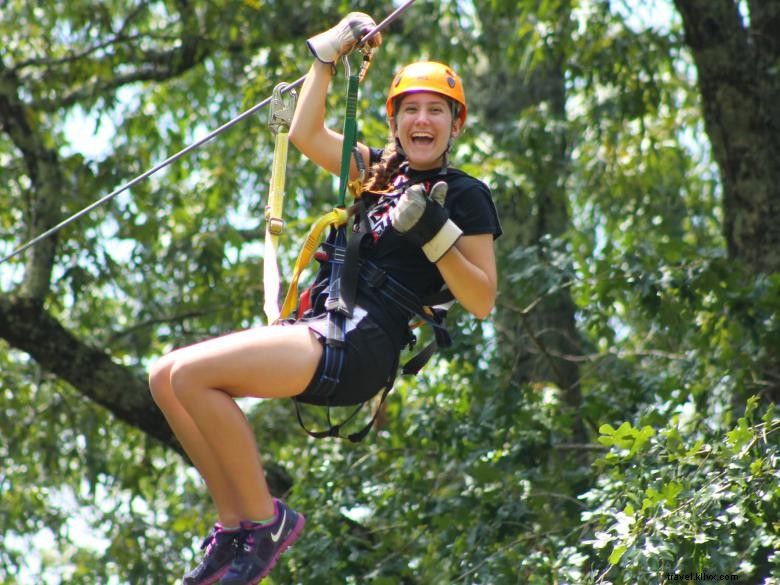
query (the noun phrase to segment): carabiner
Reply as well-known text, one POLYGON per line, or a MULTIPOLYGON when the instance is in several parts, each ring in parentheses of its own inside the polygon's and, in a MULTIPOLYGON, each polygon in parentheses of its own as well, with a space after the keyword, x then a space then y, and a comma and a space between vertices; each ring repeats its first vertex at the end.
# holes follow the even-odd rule
POLYGON ((361 68, 359 74, 359 81, 362 83, 370 67, 373 54, 373 49, 366 44, 359 48, 363 55, 363 59, 361 64, 361 68))

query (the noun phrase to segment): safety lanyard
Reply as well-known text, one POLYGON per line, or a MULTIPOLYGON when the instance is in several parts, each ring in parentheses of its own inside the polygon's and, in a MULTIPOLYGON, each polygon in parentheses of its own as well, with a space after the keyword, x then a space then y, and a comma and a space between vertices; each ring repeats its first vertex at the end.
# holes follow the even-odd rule
MULTIPOLYGON (((349 179, 351 158, 357 144, 357 107, 359 83, 364 77, 370 65, 371 49, 367 47, 362 49, 363 59, 361 67, 353 73, 347 55, 343 59, 348 78, 343 134, 338 205, 315 222, 307 235, 294 267, 291 283, 279 314, 279 319, 287 319, 296 308, 298 297, 298 284, 301 273, 309 264, 321 240, 326 228, 345 229, 348 218, 348 212, 345 207, 347 189, 350 184, 349 179)), ((333 264, 331 276, 332 280, 337 280, 340 276, 341 264, 333 264)))
POLYGON ((264 243, 263 279, 264 299, 264 310, 268 323, 272 323, 278 319, 280 315, 278 300, 280 285, 280 278, 277 259, 278 239, 284 228, 284 221, 282 215, 284 196, 289 135, 289 131, 298 95, 294 90, 287 91, 286 95, 282 93, 288 87, 283 83, 275 87, 272 95, 269 125, 275 136, 275 143, 267 206, 265 210, 266 228, 264 243))

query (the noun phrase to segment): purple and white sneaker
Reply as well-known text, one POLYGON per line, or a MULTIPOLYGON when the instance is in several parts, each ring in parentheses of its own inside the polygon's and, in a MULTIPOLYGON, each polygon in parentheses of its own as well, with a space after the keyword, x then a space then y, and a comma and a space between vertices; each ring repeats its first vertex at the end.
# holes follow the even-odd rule
POLYGON ((219 583, 223 585, 255 585, 268 575, 284 551, 295 542, 302 533, 305 523, 304 516, 294 511, 276 498, 274 501, 276 513, 274 521, 268 524, 242 523, 244 538, 243 548, 239 551, 228 571, 219 583))
POLYGON ((217 523, 201 545, 201 549, 206 551, 202 560, 195 568, 184 576, 182 585, 210 585, 215 583, 226 574, 239 551, 240 538, 242 534, 241 530, 226 531, 221 524, 217 523))

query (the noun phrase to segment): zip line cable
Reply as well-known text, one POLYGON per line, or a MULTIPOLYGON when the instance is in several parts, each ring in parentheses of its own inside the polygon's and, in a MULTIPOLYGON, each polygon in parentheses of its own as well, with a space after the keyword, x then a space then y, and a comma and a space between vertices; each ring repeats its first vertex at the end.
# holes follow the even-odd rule
MULTIPOLYGON (((269 97, 224 124, 197 141, 191 144, 152 168, 74 214, 53 227, 42 233, 4 257, 0 260, 1 264, 28 249, 86 215, 98 207, 108 202, 121 193, 129 189, 207 142, 239 122, 250 116, 268 104, 273 98, 269 97)), ((306 77, 305 75, 286 87, 288 91, 302 84, 306 77)))
MULTIPOLYGON (((273 100, 272 95, 261 102, 250 108, 211 132, 130 181, 64 220, 58 224, 35 237, 26 243, 0 259, 0 265, 18 255, 81 218, 100 206, 110 201, 118 195, 127 190, 206 143, 246 118, 254 114, 267 105, 273 100)), ((362 47, 365 43, 392 23, 402 13, 413 4, 415 0, 408 0, 396 9, 363 37, 358 43, 357 47, 362 47)), ((285 86, 280 92, 284 94, 300 86, 306 80, 306 74, 295 81, 285 86)))

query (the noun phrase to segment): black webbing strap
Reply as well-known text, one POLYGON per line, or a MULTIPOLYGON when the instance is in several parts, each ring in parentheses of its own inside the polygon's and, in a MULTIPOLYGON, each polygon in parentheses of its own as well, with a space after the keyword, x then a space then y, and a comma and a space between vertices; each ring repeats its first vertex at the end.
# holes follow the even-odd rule
POLYGON ((425 365, 430 359, 439 347, 443 347, 435 340, 430 342, 419 352, 404 364, 401 371, 403 375, 416 375, 425 365))
POLYGON ((402 375, 417 374, 429 360, 438 348, 451 346, 452 341, 444 325, 446 310, 432 309, 430 313, 424 308, 430 303, 444 303, 453 299, 452 293, 448 290, 441 291, 426 299, 425 306, 418 296, 374 264, 366 260, 361 268, 359 281, 360 285, 369 287, 402 308, 408 313, 415 315, 433 327, 435 339, 428 344, 419 352, 405 363, 402 368, 402 375))
MULTIPOLYGON (((360 271, 359 285, 368 286, 396 304, 409 313, 417 316, 433 327, 435 331, 440 331, 446 334, 446 330, 443 324, 444 311, 434 311, 430 314, 425 307, 429 305, 429 299, 422 300, 419 296, 396 280, 385 271, 369 261, 364 261, 360 271)), ((439 304, 453 299, 451 292, 447 291, 442 291, 430 297, 439 304)))
POLYGON ((306 433, 317 439, 330 437, 345 438, 351 442, 356 443, 364 439, 373 426, 392 387, 392 383, 386 386, 383 391, 378 405, 369 422, 358 432, 342 437, 340 433, 341 429, 352 420, 368 401, 364 402, 357 406, 347 418, 338 424, 333 424, 330 413, 330 407, 326 407, 326 416, 329 429, 325 430, 317 431, 309 429, 305 424, 302 418, 300 403, 298 401, 294 401, 296 409, 296 415, 299 423, 306 433))
POLYGON ((344 361, 345 327, 346 318, 344 314, 333 309, 339 304, 340 295, 341 275, 344 263, 346 238, 346 229, 344 225, 337 228, 328 261, 330 265, 328 296, 325 305, 327 312, 327 329, 325 339, 322 372, 310 390, 313 395, 327 399, 333 393, 339 382, 344 361))
POLYGON ((357 208, 355 217, 356 229, 350 236, 346 246, 344 264, 341 281, 339 307, 336 309, 350 317, 356 302, 359 276, 361 265, 361 250, 365 242, 373 237, 368 221, 366 211, 366 199, 361 197, 356 204, 357 208))

